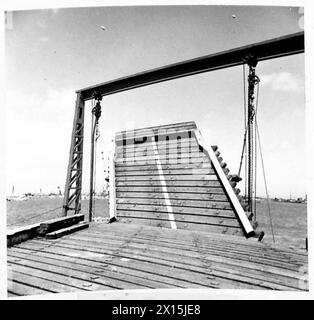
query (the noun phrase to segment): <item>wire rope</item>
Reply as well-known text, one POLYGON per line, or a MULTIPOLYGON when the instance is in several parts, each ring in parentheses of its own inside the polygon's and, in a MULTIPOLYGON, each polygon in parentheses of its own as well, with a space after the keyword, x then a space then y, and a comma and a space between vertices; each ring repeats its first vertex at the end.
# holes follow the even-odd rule
POLYGON ((264 185, 267 198, 267 202, 268 210, 269 217, 271 230, 273 242, 275 243, 275 238, 274 234, 272 218, 271 213, 270 203, 269 199, 269 195, 267 186, 265 170, 263 158, 261 144, 260 136, 257 122, 256 121, 257 135, 261 160, 262 169, 263 173, 264 185))

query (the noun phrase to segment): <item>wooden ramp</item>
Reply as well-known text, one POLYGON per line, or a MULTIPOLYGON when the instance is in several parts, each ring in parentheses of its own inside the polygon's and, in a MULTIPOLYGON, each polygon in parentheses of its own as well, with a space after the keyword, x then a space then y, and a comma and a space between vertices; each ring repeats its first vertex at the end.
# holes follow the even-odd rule
POLYGON ((115 165, 116 215, 122 222, 126 222, 177 229, 196 230, 226 234, 252 236, 254 232, 248 219, 249 213, 244 213, 236 187, 236 182, 231 180, 235 177, 228 175, 229 171, 216 146, 206 151, 200 143, 195 122, 180 123, 121 132, 117 133, 115 139, 116 146, 115 165), (210 152, 214 155, 215 160, 210 158, 210 152), (219 168, 215 167, 214 160, 218 163, 219 168), (243 228, 246 223, 247 229, 243 228), (242 210, 242 218, 240 214, 242 210))
POLYGON ((133 224, 123 224, 118 222, 113 224, 101 224, 91 223, 90 228, 53 240, 38 237, 8 248, 8 296, 33 295, 49 293, 123 289, 184 288, 258 289, 290 290, 295 291, 308 290, 307 277, 307 256, 305 252, 287 251, 277 247, 269 246, 251 239, 236 236, 204 233, 200 231, 176 230, 133 224))

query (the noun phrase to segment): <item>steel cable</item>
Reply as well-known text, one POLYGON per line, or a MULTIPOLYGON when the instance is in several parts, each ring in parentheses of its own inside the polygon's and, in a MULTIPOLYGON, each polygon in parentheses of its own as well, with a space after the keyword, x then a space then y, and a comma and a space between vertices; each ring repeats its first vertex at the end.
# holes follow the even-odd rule
POLYGON ((261 160, 262 167, 263 173, 264 182, 265 190, 267 198, 268 214, 269 214, 270 224, 273 241, 275 244, 275 239, 274 234, 273 225, 271 213, 270 203, 269 199, 269 195, 267 186, 266 177, 265 171, 263 158, 261 144, 260 136, 257 122, 256 121, 256 126, 257 136, 259 144, 259 148, 261 160))

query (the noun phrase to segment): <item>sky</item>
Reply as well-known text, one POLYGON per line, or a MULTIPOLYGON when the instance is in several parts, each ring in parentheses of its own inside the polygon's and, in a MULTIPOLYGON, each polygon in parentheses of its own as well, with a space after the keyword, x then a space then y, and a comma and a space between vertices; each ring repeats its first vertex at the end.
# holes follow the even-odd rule
MULTIPOLYGON (((6 144, 6 194, 11 194, 13 185, 16 194, 28 192, 57 192, 58 185, 64 189, 76 95, 75 90, 124 76, 169 64, 296 32, 303 31, 303 10, 297 7, 196 6, 105 7, 15 11, 8 13, 5 34, 6 144), (105 32, 99 26, 106 26, 105 32)), ((99 128, 101 135, 97 145, 97 191, 101 190, 104 182, 103 170, 106 166, 106 155, 112 138, 117 131, 184 121, 195 121, 202 134, 218 147, 231 172, 236 173, 239 167, 244 131, 242 66, 239 66, 165 82, 105 97, 102 101, 102 115, 99 128)), ((271 196, 288 197, 304 197, 306 193, 306 167, 299 162, 306 158, 305 127, 304 54, 260 62, 257 66, 256 73, 261 78, 258 108, 258 120, 269 192, 271 196)), ((91 104, 87 102, 84 153, 83 192, 88 191, 91 104)), ((258 172, 257 195, 265 196, 261 167, 259 160, 258 172)))

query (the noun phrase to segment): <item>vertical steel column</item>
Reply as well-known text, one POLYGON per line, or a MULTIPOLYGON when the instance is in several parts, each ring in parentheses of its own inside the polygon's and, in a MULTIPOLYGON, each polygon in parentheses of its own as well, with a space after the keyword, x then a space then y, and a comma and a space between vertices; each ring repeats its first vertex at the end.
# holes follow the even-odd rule
POLYGON ((78 214, 81 209, 81 201, 82 179, 83 155, 84 126, 84 101, 82 98, 81 93, 77 93, 77 97, 75 111, 73 125, 69 158, 65 188, 64 195, 63 205, 62 216, 67 216, 69 210, 73 210, 74 214, 78 214))

